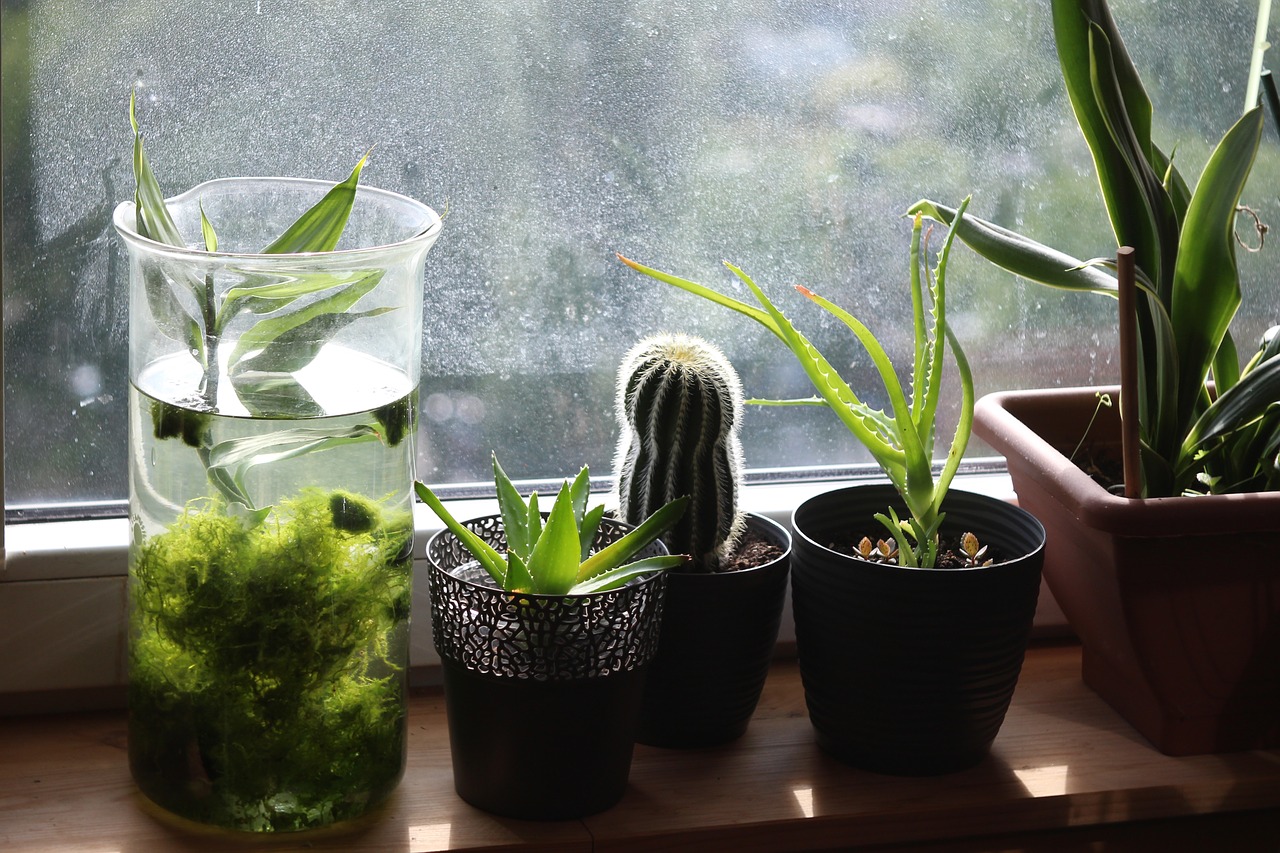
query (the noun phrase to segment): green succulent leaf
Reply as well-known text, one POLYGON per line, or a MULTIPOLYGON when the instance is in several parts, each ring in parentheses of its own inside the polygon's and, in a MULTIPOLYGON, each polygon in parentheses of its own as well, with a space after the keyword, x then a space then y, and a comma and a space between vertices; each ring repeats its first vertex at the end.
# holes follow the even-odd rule
POLYGON ((581 553, 577 524, 574 517, 573 500, 570 487, 567 481, 561 488, 548 515, 540 536, 534 544, 528 560, 528 573, 534 580, 535 587, 532 591, 545 594, 566 594, 576 582, 581 553))
POLYGON ((527 561, 530 555, 534 539, 530 539, 529 518, 529 509, 499 463, 496 454, 492 454, 492 463, 499 506, 503 522, 509 552, 527 561))
POLYGON ((688 497, 682 497, 669 502, 619 539, 587 558, 578 568, 576 580, 581 583, 616 568, 669 530, 679 519, 687 507, 688 497))
POLYGON ((503 555, 490 545, 481 537, 456 520, 430 488, 420 482, 415 482, 415 491, 419 498, 448 528, 477 560, 498 586, 507 590, 508 576, 508 567, 503 555))
POLYGON ((635 578, 658 572, 676 568, 687 561, 683 555, 664 555, 647 558, 601 573, 586 581, 577 584, 571 589, 571 594, 582 595, 619 588, 635 578))

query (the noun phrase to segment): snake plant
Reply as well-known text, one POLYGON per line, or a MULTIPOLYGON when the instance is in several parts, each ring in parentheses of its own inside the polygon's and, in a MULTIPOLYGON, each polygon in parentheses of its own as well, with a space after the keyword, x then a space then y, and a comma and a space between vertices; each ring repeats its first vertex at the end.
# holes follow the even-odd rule
MULTIPOLYGON (((944 515, 940 508, 969 440, 973 420, 974 386, 968 362, 949 324, 946 309, 946 268, 956 228, 949 230, 939 254, 936 269, 928 267, 927 240, 922 238, 922 216, 915 216, 910 247, 910 281, 913 310, 914 352, 909 397, 888 355, 869 329, 850 313, 803 286, 795 289, 845 324, 868 353, 878 372, 888 396, 891 412, 874 409, 865 404, 814 345, 798 331, 749 276, 727 261, 726 266, 748 287, 761 307, 752 306, 697 283, 655 270, 619 255, 620 260, 635 270, 747 316, 777 336, 792 351, 818 395, 802 400, 751 400, 747 402, 769 405, 816 405, 829 407, 857 440, 867 448, 902 497, 910 516, 901 520, 892 508, 876 516, 897 543, 899 565, 934 567, 938 554, 938 532, 944 515), (941 394, 945 348, 953 352, 962 391, 960 418, 942 469, 936 479, 933 471, 936 419, 941 394)), ((963 223, 966 201, 956 213, 956 224, 963 223)))
POLYGON ((420 482, 415 484, 416 493, 476 559, 499 587, 510 592, 553 595, 582 595, 614 589, 642 575, 674 568, 689 560, 686 555, 664 555, 626 562, 673 526, 684 512, 688 498, 678 498, 661 507, 614 543, 591 553, 605 511, 602 504, 588 510, 589 470, 584 466, 572 483, 565 481, 544 521, 535 491, 525 503, 499 464, 495 454, 493 464, 498 499, 507 546, 505 555, 455 519, 429 487, 420 482))
MULTIPOLYGON (((1139 367, 1138 405, 1144 497, 1280 489, 1280 335, 1273 327, 1243 370, 1229 328, 1242 300, 1235 251, 1238 204, 1255 159, 1263 126, 1262 107, 1251 105, 1214 148, 1192 192, 1171 158, 1152 139, 1152 107, 1105 0, 1052 0, 1053 24, 1059 60, 1072 108, 1091 152, 1117 245, 1134 247, 1140 296, 1135 301, 1139 367)), ((1102 259, 1083 261, 972 215, 959 222, 952 209, 926 198, 909 209, 954 227, 960 239, 988 260, 1024 278, 1054 287, 1116 295, 1115 263, 1102 259)), ((1260 35, 1265 36, 1265 16, 1259 16, 1260 35)))

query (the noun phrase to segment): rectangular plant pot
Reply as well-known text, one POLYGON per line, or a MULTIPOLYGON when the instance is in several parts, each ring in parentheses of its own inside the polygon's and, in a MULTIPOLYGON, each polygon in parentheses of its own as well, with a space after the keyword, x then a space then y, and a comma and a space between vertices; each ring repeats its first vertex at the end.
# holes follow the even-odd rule
MULTIPOLYGON (((1076 388, 1010 392, 989 395, 978 402, 975 432, 1006 457, 1019 503, 1039 518, 1047 529, 1044 577, 1083 645, 1083 680, 1161 751, 1172 756, 1280 747, 1280 493, 1132 500, 1109 494, 1066 456, 1085 434, 1101 390, 1118 400, 1118 388, 1076 388)), ((1119 450, 1119 407, 1103 408, 1089 433, 1089 443, 1119 450)))

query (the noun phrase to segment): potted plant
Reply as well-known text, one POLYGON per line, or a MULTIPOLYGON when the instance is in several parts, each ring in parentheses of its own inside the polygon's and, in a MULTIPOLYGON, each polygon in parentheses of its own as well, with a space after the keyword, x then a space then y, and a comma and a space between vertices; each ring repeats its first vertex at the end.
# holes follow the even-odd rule
POLYGON ((589 478, 585 466, 571 484, 566 480, 544 519, 535 492, 526 504, 494 458, 494 471, 501 514, 459 524, 430 489, 418 482, 417 493, 447 526, 427 544, 434 642, 442 660, 455 788, 462 799, 489 812, 524 819, 568 819, 607 810, 623 795, 629 772, 644 674, 656 647, 662 616, 665 571, 686 561, 684 555, 669 555, 658 539, 684 512, 684 499, 668 503, 635 527, 605 517, 603 504, 588 510, 589 478))
POLYGON ((968 363, 948 324, 945 307, 946 265, 953 234, 946 236, 935 272, 929 269, 921 244, 921 218, 915 218, 910 253, 915 351, 909 400, 884 349, 864 325, 847 312, 802 286, 796 289, 846 324, 873 359, 888 393, 892 412, 877 411, 864 404, 808 339, 801 335, 746 274, 729 264, 759 302, 759 309, 703 286, 623 259, 634 269, 746 315, 776 335, 793 351, 819 396, 800 402, 827 405, 876 458, 892 485, 845 487, 805 501, 793 514, 795 546, 792 562, 792 592, 800 668, 810 717, 820 746, 843 761, 868 769, 895 774, 942 773, 972 765, 985 756, 1000 727, 1020 671, 1038 594, 1044 529, 1022 509, 982 496, 949 491, 971 429, 973 393, 968 363), (940 475, 934 479, 931 462, 945 346, 951 349, 959 372, 963 397, 959 424, 940 475), (868 535, 878 523, 888 534, 877 544, 868 535), (930 325, 926 293, 934 307, 930 325))
MULTIPOLYGON (((1104 0, 1054 0, 1053 17, 1058 54, 1074 111, 1090 148, 1117 243, 1133 248, 1139 294, 1120 322, 1136 325, 1136 394, 1120 401, 1133 407, 1141 447, 1139 472, 1126 478, 1127 498, 1108 493, 1067 458, 1086 433, 1096 455, 1119 448, 1122 420, 1105 411, 1090 431, 1097 389, 1007 392, 980 401, 975 431, 1006 456, 1020 503, 1037 514, 1050 530, 1045 579, 1083 643, 1083 679, 1159 749, 1175 755, 1280 746, 1280 561, 1280 493, 1280 336, 1273 327, 1252 359, 1241 369, 1229 328, 1241 300, 1233 236, 1239 201, 1258 147, 1263 124, 1262 108, 1251 106, 1213 150, 1193 192, 1151 137, 1151 105, 1104 0)), ((1119 282, 1109 261, 1084 262, 983 220, 967 215, 955 232, 982 256, 1025 278, 1057 287, 1116 294, 1119 282)), ((1261 17, 1248 103, 1254 104, 1266 26, 1261 17)), ((950 209, 926 199, 911 209, 951 223, 950 209)))
POLYGON ((148 161, 131 103, 136 197, 117 206, 113 222, 130 255, 129 465, 130 480, 129 759, 140 791, 164 808, 190 819, 246 831, 303 830, 362 815, 394 789, 404 770, 407 733, 406 680, 412 558, 412 487, 424 256, 440 233, 440 216, 415 200, 358 185, 365 159, 339 184, 283 178, 226 178, 166 200, 148 161))
POLYGON ((668 747, 705 747, 733 741, 744 733, 760 696, 769 669, 786 596, 791 538, 786 528, 763 516, 738 511, 742 461, 738 435, 743 396, 737 374, 726 357, 707 341, 688 335, 660 334, 641 341, 621 360, 618 376, 617 411, 620 435, 615 461, 620 519, 635 525, 668 501, 687 495, 688 511, 662 539, 670 550, 692 556, 680 570, 669 572, 660 642, 646 680, 637 739, 644 744, 668 747))

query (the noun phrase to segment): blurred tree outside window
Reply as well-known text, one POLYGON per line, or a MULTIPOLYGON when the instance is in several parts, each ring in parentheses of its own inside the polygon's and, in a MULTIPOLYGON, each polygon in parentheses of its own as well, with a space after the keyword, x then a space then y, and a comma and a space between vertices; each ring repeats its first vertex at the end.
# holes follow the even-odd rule
MULTIPOLYGON (((182 5, 132 0, 3 0, 3 283, 6 504, 20 514, 45 506, 121 502, 125 497, 127 270, 109 213, 133 192, 128 97, 134 90, 157 176, 170 196, 215 176, 282 174, 338 180, 372 146, 364 181, 448 210, 443 236, 427 259, 418 477, 434 484, 487 481, 491 448, 516 479, 556 479, 586 463, 608 475, 615 441, 613 394, 617 362, 637 338, 657 330, 695 332, 723 346, 755 397, 807 396, 810 392, 787 350, 743 319, 634 274, 616 262, 614 252, 728 290, 736 286, 719 261, 730 258, 761 283, 855 384, 879 385, 853 339, 789 289, 803 283, 862 317, 900 360, 910 345, 906 206, 924 196, 955 203, 972 193, 972 211, 1086 258, 1114 251, 1089 158, 1060 85, 1047 4, 1012 0, 723 0, 699 5, 630 0, 383 4, 280 0, 182 5)), ((1118 376, 1113 302, 1062 294, 1016 281, 960 248, 953 257, 951 307, 982 393, 1008 387, 1110 383, 1118 376)), ((1113 11, 1152 92, 1159 139, 1191 177, 1242 106, 1255 10, 1231 0, 1112 0, 1113 11)), ((861 464, 868 461, 831 416, 817 409, 748 409, 743 439, 752 468, 861 464)), ((1246 299, 1236 333, 1243 352, 1280 316, 1273 261, 1242 252, 1246 299)), ((1277 136, 1270 128, 1244 200, 1267 222, 1280 224, 1277 136)))

